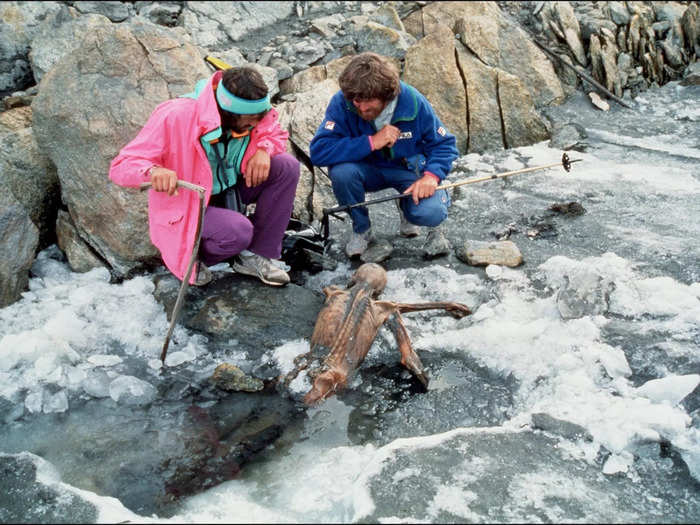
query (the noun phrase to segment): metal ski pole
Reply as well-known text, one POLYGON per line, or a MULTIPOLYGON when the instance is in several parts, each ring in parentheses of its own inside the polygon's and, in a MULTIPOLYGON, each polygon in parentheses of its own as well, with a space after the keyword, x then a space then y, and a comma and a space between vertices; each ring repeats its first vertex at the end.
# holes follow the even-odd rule
MULTIPOLYGON (((570 160, 567 154, 563 153, 561 162, 540 166, 528 168, 491 175, 475 179, 466 180, 440 186, 435 190, 447 189, 464 185, 503 178, 559 166, 561 166, 568 172, 571 168, 571 164, 584 160, 578 159, 570 160)), ((339 206, 331 208, 323 208, 322 226, 325 231, 324 234, 328 236, 328 217, 332 215, 338 219, 345 220, 335 213, 346 212, 354 208, 403 198, 410 197, 411 193, 400 193, 349 205, 339 206)))
MULTIPOLYGON (((201 229, 204 212, 206 207, 205 198, 205 188, 179 179, 176 186, 185 188, 197 192, 199 199, 199 208, 194 247, 183 279, 180 288, 171 316, 170 325, 163 346, 161 354, 161 362, 164 363, 172 333, 179 313, 184 303, 184 298, 189 285, 189 280, 197 257, 201 236, 201 229)), ((144 190, 151 187, 151 182, 145 182, 140 184, 140 189, 144 190)))

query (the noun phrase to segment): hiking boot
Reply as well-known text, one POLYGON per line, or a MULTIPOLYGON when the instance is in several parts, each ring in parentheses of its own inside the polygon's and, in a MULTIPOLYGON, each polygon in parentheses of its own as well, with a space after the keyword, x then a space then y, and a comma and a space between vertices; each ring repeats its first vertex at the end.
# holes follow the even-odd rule
POLYGON ((423 244, 424 257, 431 258, 448 254, 451 249, 451 245, 443 233, 440 227, 429 228, 425 243, 423 244))
POLYGON ((200 262, 197 264, 198 268, 197 275, 196 279, 194 283, 191 283, 195 286, 203 286, 211 282, 213 278, 212 273, 207 266, 200 262))
POLYGON ((368 231, 358 234, 353 231, 345 248, 346 254, 349 258, 360 256, 364 253, 368 246, 371 236, 371 229, 366 230, 368 231))
POLYGON ((418 236, 420 232, 420 226, 410 223, 406 218, 400 205, 399 200, 395 200, 400 216, 400 228, 399 230, 400 236, 410 238, 418 236))
POLYGON ((256 277, 266 284, 273 286, 281 286, 290 282, 290 277, 285 271, 274 263, 271 259, 249 252, 246 254, 242 253, 237 256, 232 266, 233 270, 239 273, 256 277))

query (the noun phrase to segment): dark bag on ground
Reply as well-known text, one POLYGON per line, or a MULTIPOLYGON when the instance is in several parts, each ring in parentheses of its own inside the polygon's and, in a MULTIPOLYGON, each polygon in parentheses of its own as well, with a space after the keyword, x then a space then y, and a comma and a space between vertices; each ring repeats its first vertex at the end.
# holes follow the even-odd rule
MULTIPOLYGON (((292 271, 306 271, 313 273, 326 269, 333 270, 338 264, 326 255, 331 241, 325 238, 311 226, 297 219, 291 218, 284 235, 282 242, 281 260, 290 267, 292 271)), ((246 215, 247 207, 242 201, 236 186, 233 186, 216 195, 211 196, 210 205, 230 209, 246 215)))
POLYGON ((328 253, 332 240, 325 238, 311 226, 297 219, 291 218, 287 229, 283 238, 281 259, 294 271, 306 271, 312 273, 316 273, 323 270, 335 270, 338 262, 328 256, 328 253))

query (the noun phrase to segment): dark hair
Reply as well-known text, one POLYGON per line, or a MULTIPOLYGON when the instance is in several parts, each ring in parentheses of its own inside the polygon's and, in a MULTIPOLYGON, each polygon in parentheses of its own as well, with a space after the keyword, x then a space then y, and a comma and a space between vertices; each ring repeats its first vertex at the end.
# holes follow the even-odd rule
POLYGON ((265 97, 268 93, 268 88, 259 72, 252 68, 248 67, 237 67, 227 69, 223 71, 222 82, 225 88, 234 95, 244 99, 253 100, 258 100, 265 97))
POLYGON ((394 99, 398 94, 400 90, 398 71, 394 65, 377 54, 370 52, 365 52, 354 57, 342 72, 338 80, 343 94, 348 100, 377 98, 385 102, 394 99))

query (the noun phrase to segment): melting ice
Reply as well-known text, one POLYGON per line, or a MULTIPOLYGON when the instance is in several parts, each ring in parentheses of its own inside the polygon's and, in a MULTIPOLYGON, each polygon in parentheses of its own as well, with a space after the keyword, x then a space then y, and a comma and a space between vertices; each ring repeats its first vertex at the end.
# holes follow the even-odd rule
MULTIPOLYGON (((621 497, 608 491, 604 477, 627 476, 629 484, 636 482, 635 458, 648 443, 670 443, 680 454, 692 476, 700 482, 700 428, 696 407, 692 414, 682 404, 700 385, 700 290, 697 240, 700 236, 700 174, 697 168, 699 132, 674 134, 643 119, 622 129, 602 121, 599 112, 577 113, 596 147, 580 155, 588 168, 575 170, 565 179, 543 174, 496 191, 477 188, 457 206, 470 206, 479 198, 489 214, 530 192, 558 199, 595 189, 589 203, 599 223, 587 234, 600 237, 600 250, 582 241, 582 253, 553 254, 536 265, 518 269, 490 266, 480 273, 460 274, 438 263, 421 269, 390 270, 384 297, 403 302, 434 300, 459 301, 475 306, 473 315, 460 323, 448 317, 408 316, 404 318, 415 347, 426 353, 450 351, 469 357, 496 375, 515 378, 514 410, 503 426, 480 428, 457 427, 445 433, 396 439, 387 444, 351 444, 345 432, 353 409, 335 397, 310 412, 305 435, 286 452, 249 469, 241 479, 228 482, 185 501, 179 514, 170 520, 134 515, 117 501, 64 485, 63 489, 94 501, 102 511, 97 521, 222 522, 339 522, 371 520, 386 523, 450 521, 645 521, 661 512, 661 506, 615 512, 621 497), (524 432, 539 413, 581 428, 589 439, 544 438, 524 432), (521 473, 515 464, 504 471, 503 459, 530 445, 544 455, 518 456, 520 462, 533 462, 521 473), (572 457, 587 464, 593 473, 587 483, 566 473, 572 457), (668 252, 691 263, 671 273, 659 262, 668 252), (483 487, 508 498, 489 505, 483 487), (601 450, 608 453, 601 469, 595 466, 601 450), (640 160, 628 158, 629 148, 635 148, 640 160), (585 509, 586 515, 570 514, 570 508, 585 509)), ((163 307, 153 299, 153 282, 143 275, 114 286, 104 269, 75 275, 58 258, 54 247, 38 255, 29 289, 20 301, 0 311, 0 397, 10 404, 5 421, 17 420, 25 414, 65 413, 76 399, 110 397, 120 404, 146 404, 153 398, 162 339, 169 325, 163 307), (126 358, 143 362, 144 375, 136 377, 122 373, 120 365, 126 358)), ((554 162, 562 155, 543 143, 498 154, 471 154, 460 159, 460 165, 485 174, 554 162)), ((683 90, 671 86, 639 98, 647 117, 690 123, 697 121, 697 98, 685 99, 683 90)), ((168 356, 172 362, 202 369, 214 366, 202 339, 179 326, 176 335, 183 349, 168 356)), ((307 350, 307 341, 290 341, 268 353, 282 371, 290 370, 293 357, 307 350)), ((317 290, 328 284, 346 283, 352 270, 342 263, 337 270, 311 276, 306 285, 317 290)), ((366 363, 396 361, 396 351, 378 337, 366 363)), ((60 485, 60 477, 38 457, 45 484, 60 485)), ((293 390, 301 392, 309 386, 302 374, 293 390)))

